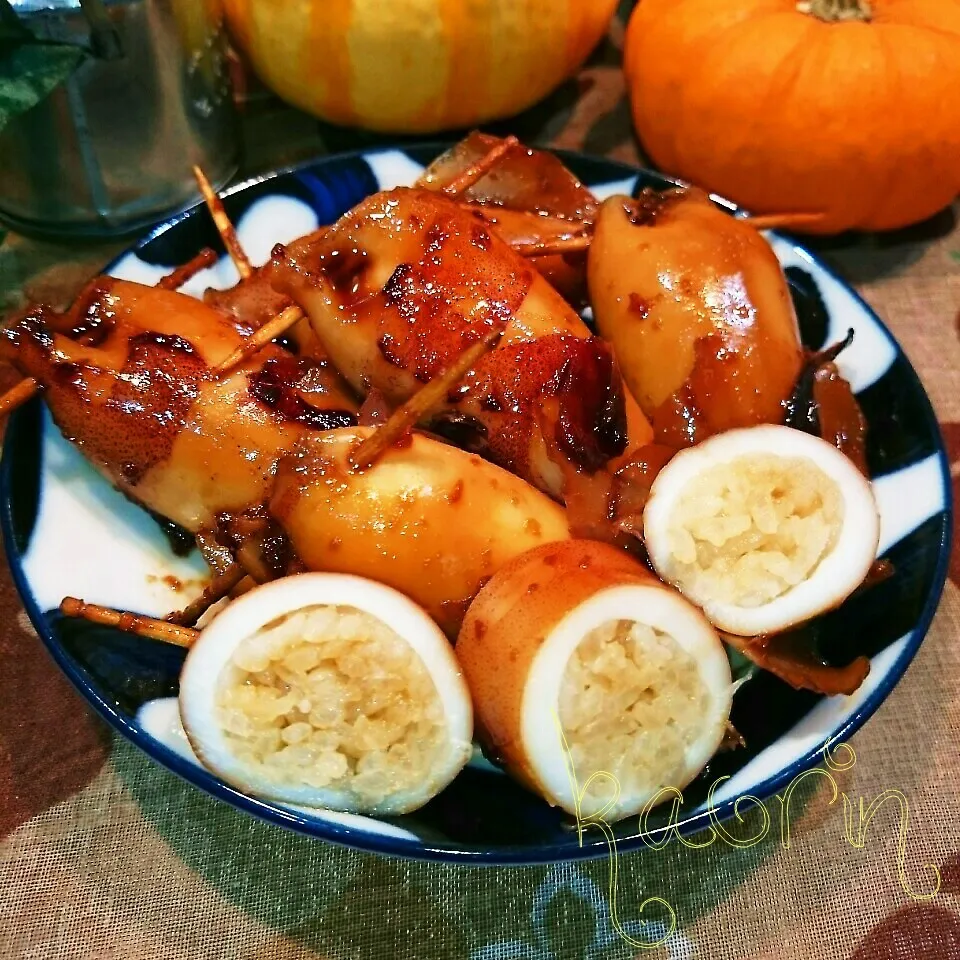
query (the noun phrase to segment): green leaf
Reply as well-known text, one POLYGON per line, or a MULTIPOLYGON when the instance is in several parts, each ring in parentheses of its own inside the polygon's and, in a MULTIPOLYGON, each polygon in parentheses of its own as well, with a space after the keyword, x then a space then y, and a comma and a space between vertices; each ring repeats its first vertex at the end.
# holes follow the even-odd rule
POLYGON ((724 644, 730 665, 733 682, 737 682, 751 678, 758 669, 755 663, 754 663, 729 644, 724 644))
POLYGON ((960 250, 951 251, 950 255, 955 261, 960 261, 960 250))
POLYGON ((25 43, 0 57, 0 131, 14 117, 28 110, 40 102, 70 75, 84 56, 84 51, 79 47, 38 43, 25 43))

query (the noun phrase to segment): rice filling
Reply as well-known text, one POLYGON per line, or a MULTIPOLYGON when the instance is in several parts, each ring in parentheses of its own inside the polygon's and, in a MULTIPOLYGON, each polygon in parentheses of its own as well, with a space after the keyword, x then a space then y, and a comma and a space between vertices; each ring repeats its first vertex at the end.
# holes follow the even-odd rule
POLYGON ((670 522, 671 565, 668 574, 688 595, 703 602, 714 599, 744 607, 759 607, 781 596, 808 578, 835 546, 843 523, 843 501, 838 485, 809 458, 764 455, 736 458, 694 478, 677 498, 670 522))
POLYGON ((434 682, 419 656, 395 631, 373 615, 350 606, 316 605, 282 617, 241 641, 218 680, 216 698, 217 718, 235 756, 275 782, 352 792, 366 807, 429 780, 433 768, 444 752, 449 738, 443 709, 434 682))
POLYGON ((642 623, 628 620, 611 620, 591 630, 578 645, 564 670, 559 697, 559 719, 583 796, 580 809, 585 816, 599 811, 614 795, 609 778, 597 776, 588 786, 589 778, 604 771, 616 777, 623 797, 654 793, 662 787, 686 783, 687 751, 701 732, 703 718, 709 707, 709 695, 693 658, 669 634, 642 623))

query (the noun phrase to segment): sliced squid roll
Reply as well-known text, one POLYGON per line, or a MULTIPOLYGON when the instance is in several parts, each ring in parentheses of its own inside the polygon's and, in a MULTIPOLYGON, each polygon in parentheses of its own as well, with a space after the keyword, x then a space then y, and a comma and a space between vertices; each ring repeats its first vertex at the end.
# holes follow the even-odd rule
POLYGON ((203 630, 188 656, 181 677, 179 704, 184 730, 200 762, 230 784, 255 796, 302 805, 355 813, 398 814, 417 809, 446 787, 463 767, 472 753, 472 711, 468 691, 446 637, 422 609, 394 589, 369 580, 341 574, 310 573, 292 576, 255 588, 232 603, 203 630))
POLYGON ((480 592, 467 613, 455 649, 473 698, 478 736, 489 753, 517 780, 555 806, 582 816, 601 813, 608 822, 638 813, 664 786, 683 787, 700 772, 721 743, 730 713, 733 689, 728 661, 718 635, 695 607, 626 554, 605 544, 574 540, 533 549, 501 569, 480 592))
POLYGON ((676 455, 657 476, 644 512, 644 536, 648 555, 658 574, 703 609, 708 619, 722 631, 743 636, 777 633, 840 605, 864 579, 875 558, 879 537, 879 518, 871 484, 837 448, 818 438, 788 427, 771 425, 728 431, 676 455))

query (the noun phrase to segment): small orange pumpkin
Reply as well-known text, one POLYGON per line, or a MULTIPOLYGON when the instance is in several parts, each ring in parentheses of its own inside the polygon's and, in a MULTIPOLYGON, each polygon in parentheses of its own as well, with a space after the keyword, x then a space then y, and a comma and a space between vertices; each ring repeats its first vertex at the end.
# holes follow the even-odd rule
POLYGON ((262 80, 286 101, 328 121, 386 132, 421 133, 475 125, 517 113, 543 98, 577 70, 607 29, 617 0, 298 0, 225 0, 226 15, 231 32, 262 80))
POLYGON ((829 234, 851 228, 890 229, 918 222, 946 207, 960 192, 960 0, 641 0, 631 17, 625 41, 625 65, 635 126, 647 155, 663 170, 735 201, 753 212, 814 212, 826 214, 810 231, 829 234))

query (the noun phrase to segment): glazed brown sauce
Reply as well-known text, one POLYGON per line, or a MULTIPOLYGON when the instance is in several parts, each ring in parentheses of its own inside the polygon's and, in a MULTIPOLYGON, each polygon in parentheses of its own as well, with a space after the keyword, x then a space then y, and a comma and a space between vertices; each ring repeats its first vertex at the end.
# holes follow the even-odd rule
POLYGON ((110 376, 110 396, 98 402, 85 385, 86 372, 95 377, 99 371, 85 367, 79 370, 71 388, 75 399, 68 406, 64 396, 59 404, 60 418, 69 433, 84 438, 87 454, 108 464, 119 464, 122 477, 135 485, 151 467, 168 459, 175 441, 183 428, 199 390, 199 383, 207 368, 190 343, 179 336, 146 331, 129 338, 129 353, 123 368, 110 376), (98 430, 92 433, 87 422, 92 415, 98 417, 98 430))
POLYGON ((111 332, 116 322, 116 312, 107 297, 113 284, 112 278, 96 277, 85 286, 69 309, 65 313, 48 315, 46 319, 51 329, 92 346, 99 346, 111 332))
POLYGON ((323 259, 322 270, 336 288, 346 304, 355 303, 369 294, 364 281, 372 263, 363 250, 346 248, 332 251, 330 255, 323 259))
POLYGON ((677 448, 695 445, 715 433, 735 427, 775 421, 780 410, 780 398, 773 398, 763 404, 753 388, 748 370, 747 382, 741 382, 738 365, 746 363, 744 356, 716 333, 697 339, 694 345, 694 362, 686 382, 654 411, 651 422, 656 442, 677 448))
POLYGON ((694 346, 694 361, 688 380, 653 412, 651 424, 656 442, 678 448, 697 444, 712 435, 734 427, 778 422, 819 436, 841 449, 866 476, 865 436, 866 425, 849 385, 839 374, 832 361, 849 340, 819 354, 809 354, 791 395, 787 398, 763 394, 755 388, 761 380, 751 368, 756 364, 716 333, 697 340, 694 346))
POLYGON ((196 546, 196 539, 193 534, 177 524, 147 508, 143 507, 158 524, 168 543, 172 552, 179 557, 188 556, 196 546))
POLYGON ((476 225, 471 228, 470 236, 472 245, 484 252, 490 249, 492 241, 489 233, 479 225, 476 225))
POLYGON ((78 340, 87 345, 95 347, 101 345, 114 329, 116 321, 115 312, 104 305, 101 300, 97 300, 91 305, 77 322, 73 325, 68 334, 73 339, 78 340))
POLYGON ((557 393, 560 399, 556 429, 556 439, 559 447, 574 462, 590 471, 596 471, 625 450, 627 442, 627 424, 624 391, 610 348, 598 337, 582 341, 583 346, 565 362, 559 373, 557 393))
POLYGON ((587 473, 573 469, 571 465, 566 465, 564 472, 563 500, 571 536, 578 539, 588 539, 611 543, 617 543, 619 532, 613 520, 613 499, 614 477, 606 471, 587 473))
POLYGON ((856 590, 854 595, 857 595, 868 590, 873 587, 888 580, 893 577, 896 571, 894 566, 890 560, 886 559, 875 560, 860 586, 856 590))
POLYGON ((484 455, 488 450, 488 430, 484 423, 472 415, 456 411, 446 411, 439 414, 430 421, 429 429, 452 444, 470 452, 484 455))
MULTIPOLYGON (((438 254, 451 236, 450 230, 441 225, 440 221, 435 221, 425 230, 424 238, 426 242, 425 251, 426 255, 438 254)), ((440 260, 434 260, 435 263, 439 264, 440 260)))
POLYGON ((215 536, 218 543, 229 548, 235 557, 241 551, 246 551, 247 560, 267 574, 267 579, 281 577, 299 568, 300 563, 287 537, 274 518, 268 515, 264 507, 260 506, 237 514, 225 512, 217 515, 215 536))
POLYGON ((651 418, 651 425, 656 443, 677 449, 689 446, 694 446, 709 435, 709 431, 705 424, 703 415, 694 399, 689 386, 684 385, 657 408, 651 418))
POLYGON ((440 602, 441 616, 439 623, 452 642, 456 642, 457 630, 457 625, 461 624, 474 598, 469 597, 461 600, 445 600, 440 602))
POLYGON ((449 240, 449 235, 435 226, 427 228, 427 250, 423 262, 398 264, 378 294, 365 309, 379 328, 378 350, 389 364, 410 374, 423 384, 434 378, 477 338, 475 331, 499 322, 508 322, 523 302, 532 281, 532 271, 517 272, 501 285, 495 277, 472 273, 467 262, 454 252, 436 252, 449 240))
POLYGON ((248 333, 259 328, 292 303, 287 296, 274 290, 266 278, 258 271, 251 277, 226 290, 209 289, 204 292, 203 301, 242 327, 248 333))
POLYGON ((841 376, 834 362, 837 357, 853 340, 852 328, 843 340, 818 353, 807 353, 801 372, 790 398, 785 403, 785 423, 789 426, 820 437, 838 448, 854 463, 863 475, 869 477, 866 453, 866 422, 848 382, 841 376))
POLYGON ((533 270, 517 267, 512 260, 493 252, 479 258, 470 238, 471 224, 466 226, 462 235, 451 233, 451 226, 435 214, 423 233, 422 259, 417 262, 401 262, 393 270, 381 289, 358 310, 358 322, 374 325, 380 354, 387 363, 424 383, 438 375, 491 325, 509 321, 521 306, 533 280, 533 270))
POLYGON ((43 351, 49 350, 53 344, 53 336, 46 320, 49 311, 42 307, 36 307, 15 321, 11 321, 0 330, 6 348, 17 352, 21 346, 22 341, 26 340, 38 347, 43 351))
POLYGON ((637 319, 642 321, 648 319, 650 312, 650 302, 634 292, 630 292, 628 296, 628 310, 631 314, 635 315, 637 319))
POLYGON ((866 422, 849 384, 839 373, 835 365, 831 363, 818 369, 814 377, 813 396, 818 415, 821 438, 835 446, 852 461, 863 475, 869 477, 866 455, 866 422))
POLYGON ((591 474, 577 468, 568 462, 559 464, 564 476, 563 498, 571 534, 575 538, 597 540, 621 547, 646 562, 646 554, 643 544, 643 511, 653 483, 660 471, 676 452, 673 448, 652 444, 635 452, 628 461, 613 474, 602 470, 591 474))
POLYGON ((275 577, 282 577, 291 571, 296 561, 295 555, 288 538, 276 522, 271 520, 269 527, 260 542, 261 555, 264 563, 275 577))
POLYGON ((413 445, 413 434, 412 429, 408 428, 399 434, 391 445, 391 449, 406 449, 413 445))
POLYGON ((581 468, 594 472, 625 449, 628 436, 623 388, 609 346, 598 338, 582 338, 570 335, 552 334, 530 341, 502 346, 484 356, 459 388, 446 397, 455 414, 437 418, 432 428, 440 435, 478 450, 481 439, 484 443, 483 454, 497 464, 529 480, 531 474, 530 456, 533 433, 537 430, 563 458, 581 468))
POLYGON ((816 434, 819 430, 816 405, 812 394, 815 375, 821 367, 836 360, 840 353, 853 343, 854 329, 849 329, 844 339, 819 352, 804 351, 803 363, 792 392, 785 404, 787 425, 816 434))
POLYGON ((377 347, 384 359, 391 365, 401 368, 403 367, 403 360, 398 354, 394 352, 395 339, 389 334, 384 333, 377 339, 377 347))
POLYGON ((770 664, 778 665, 781 670, 795 670, 806 678, 807 682, 817 684, 823 693, 852 693, 861 685, 869 670, 869 659, 860 656, 845 666, 830 666, 815 654, 815 627, 811 624, 773 636, 757 638, 757 643, 770 664))
POLYGON ((797 689, 805 689, 825 695, 851 694, 858 689, 869 672, 871 662, 865 657, 859 657, 845 666, 839 667, 826 664, 816 655, 816 622, 775 635, 746 638, 722 634, 724 639, 760 667, 775 675, 797 689))
POLYGON ((190 342, 175 334, 166 334, 147 331, 131 337, 129 341, 132 351, 143 345, 153 345, 171 351, 192 355, 196 352, 190 342))
POLYGON ((358 424, 362 426, 370 426, 382 423, 391 415, 392 408, 384 394, 376 388, 370 388, 357 414, 358 424))
POLYGON ((55 364, 49 372, 49 383, 64 387, 71 387, 78 391, 86 392, 87 384, 83 369, 80 364, 71 361, 55 364))
POLYGON ((251 395, 285 420, 302 424, 314 429, 328 430, 357 424, 357 416, 353 411, 342 409, 324 409, 310 404, 303 398, 302 393, 312 371, 316 370, 316 365, 307 359, 290 356, 269 359, 263 366, 249 376, 249 390, 251 395))
POLYGON ((643 188, 637 197, 625 203, 624 208, 631 222, 637 225, 652 226, 675 204, 685 198, 686 192, 682 190, 670 190, 659 192, 650 188, 643 188))
POLYGON ((188 531, 171 521, 160 518, 161 529, 167 540, 173 553, 177 556, 182 557, 188 556, 193 550, 195 546, 195 539, 188 531))
POLYGON ((614 516, 620 529, 642 539, 643 527, 643 514, 653 484, 660 472, 677 451, 674 447, 660 444, 651 444, 638 449, 625 464, 617 471, 613 490, 614 516))

